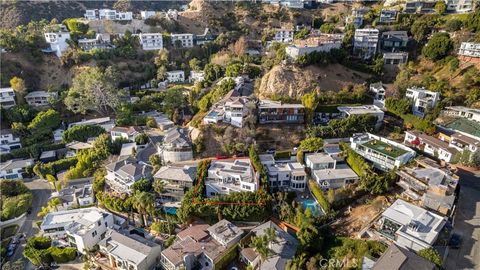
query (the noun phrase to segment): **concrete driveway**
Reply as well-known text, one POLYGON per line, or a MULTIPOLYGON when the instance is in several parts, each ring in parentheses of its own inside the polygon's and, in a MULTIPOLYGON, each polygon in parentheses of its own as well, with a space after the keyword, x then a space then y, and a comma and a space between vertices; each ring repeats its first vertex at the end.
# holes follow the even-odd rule
MULTIPOLYGON (((32 209, 31 213, 26 216, 26 220, 20 228, 18 233, 26 233, 26 239, 22 239, 21 244, 17 248, 14 254, 10 259, 10 261, 15 261, 19 259, 24 258, 22 254, 26 243, 26 240, 37 233, 37 229, 35 227, 35 221, 38 220, 37 215, 40 211, 42 206, 46 205, 51 195, 51 185, 45 180, 37 179, 32 180, 25 180, 25 185, 31 190, 33 194, 32 209)), ((28 260, 24 260, 25 264, 30 262, 28 260)))
POLYGON ((475 175, 464 171, 459 171, 458 175, 460 176, 460 196, 457 206, 457 210, 454 221, 454 233, 458 234, 462 236, 463 241, 459 249, 450 249, 445 263, 445 267, 447 270, 470 269, 480 270, 480 174, 475 175))

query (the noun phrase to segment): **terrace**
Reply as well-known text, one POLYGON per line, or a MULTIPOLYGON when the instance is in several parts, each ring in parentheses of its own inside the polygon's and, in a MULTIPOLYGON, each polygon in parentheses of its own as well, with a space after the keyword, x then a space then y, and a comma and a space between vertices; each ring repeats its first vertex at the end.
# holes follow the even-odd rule
POLYGON ((403 149, 394 146, 378 140, 372 140, 367 142, 363 143, 363 146, 368 148, 374 151, 390 157, 394 159, 395 159, 407 153, 407 151, 403 149))

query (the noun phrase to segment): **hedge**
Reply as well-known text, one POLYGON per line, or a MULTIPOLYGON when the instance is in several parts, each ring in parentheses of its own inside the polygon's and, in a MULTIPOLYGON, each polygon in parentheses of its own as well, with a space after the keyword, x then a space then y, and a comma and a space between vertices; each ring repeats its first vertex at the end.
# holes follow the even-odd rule
POLYGON ((59 143, 57 144, 52 144, 46 145, 40 144, 36 144, 29 146, 21 148, 11 150, 11 152, 9 153, 4 154, 0 155, 0 162, 4 162, 11 159, 22 158, 38 158, 41 153, 41 152, 55 150, 65 148, 65 144, 63 143, 59 143))
POLYGON ((33 172, 39 177, 43 179, 45 179, 46 175, 50 174, 54 176, 59 172, 65 170, 67 170, 76 165, 78 161, 76 157, 70 157, 72 158, 68 158, 55 161, 46 163, 38 162, 33 168, 33 172))
POLYGON ((328 201, 324 195, 323 192, 317 185, 313 180, 309 179, 309 187, 311 192, 312 192, 320 206, 321 206, 323 210, 327 215, 330 211, 330 205, 328 201))
POLYGON ((275 152, 275 154, 274 158, 277 159, 290 159, 291 155, 291 151, 287 150, 283 151, 281 151, 275 152))
POLYGON ((223 252, 223 256, 214 264, 214 270, 219 269, 226 269, 227 267, 236 257, 237 256, 238 244, 235 244, 227 250, 228 251, 223 252))

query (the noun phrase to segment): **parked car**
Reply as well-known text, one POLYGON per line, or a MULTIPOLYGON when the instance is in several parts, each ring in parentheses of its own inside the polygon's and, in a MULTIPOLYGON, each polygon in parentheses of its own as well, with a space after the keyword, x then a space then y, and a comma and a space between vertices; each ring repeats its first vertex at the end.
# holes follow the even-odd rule
POLYGON ((11 243, 10 243, 7 248, 6 256, 9 257, 13 256, 14 253, 17 247, 17 244, 11 243))

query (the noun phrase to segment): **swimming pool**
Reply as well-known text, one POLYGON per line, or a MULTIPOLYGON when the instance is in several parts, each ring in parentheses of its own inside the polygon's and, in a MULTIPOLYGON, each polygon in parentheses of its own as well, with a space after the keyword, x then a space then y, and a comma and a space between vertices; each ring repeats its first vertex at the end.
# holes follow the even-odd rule
POLYGON ((315 200, 311 199, 306 199, 302 201, 302 208, 306 210, 307 208, 311 210, 313 215, 315 216, 319 216, 323 215, 323 211, 319 205, 315 200))
POLYGON ((172 215, 176 215, 177 209, 178 208, 172 207, 164 207, 164 211, 168 214, 172 215))

